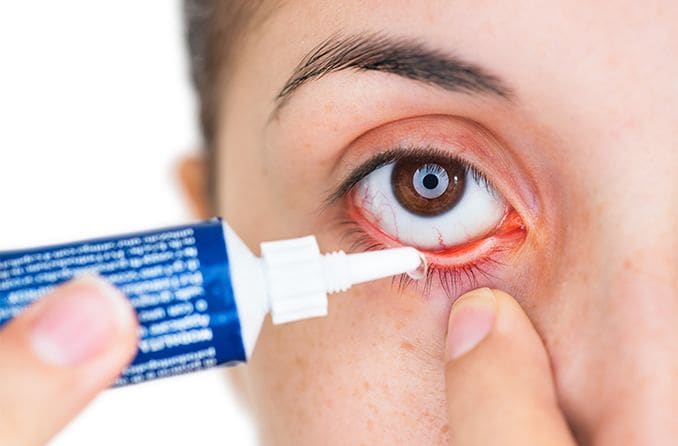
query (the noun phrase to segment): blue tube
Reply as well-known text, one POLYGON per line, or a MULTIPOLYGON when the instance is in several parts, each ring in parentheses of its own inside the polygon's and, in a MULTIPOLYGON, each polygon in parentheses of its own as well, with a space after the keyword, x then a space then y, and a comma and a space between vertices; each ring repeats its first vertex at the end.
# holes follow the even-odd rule
POLYGON ((18 314, 27 306, 61 283, 86 273, 98 273, 126 293, 136 311, 140 324, 139 350, 134 360, 116 382, 115 387, 226 364, 244 362, 246 358, 233 288, 223 224, 219 218, 207 222, 40 248, 0 252, 0 326, 18 314))
POLYGON ((261 243, 262 258, 257 257, 227 224, 216 218, 206 222, 46 247, 0 252, 0 327, 59 284, 84 274, 99 274, 121 290, 130 300, 140 322, 140 338, 137 355, 114 385, 121 386, 217 366, 245 362, 252 354, 266 317, 270 313, 273 324, 289 322, 327 315, 327 294, 345 291, 355 284, 425 269, 425 259, 416 249, 407 247, 347 255, 340 251, 321 256, 316 238, 312 236, 261 243))

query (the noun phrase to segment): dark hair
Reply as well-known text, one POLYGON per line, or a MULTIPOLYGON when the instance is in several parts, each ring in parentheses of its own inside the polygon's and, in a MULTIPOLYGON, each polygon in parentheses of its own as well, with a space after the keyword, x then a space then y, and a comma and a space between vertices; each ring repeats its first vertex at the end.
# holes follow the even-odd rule
POLYGON ((191 77, 200 102, 200 123, 207 155, 208 175, 208 191, 215 207, 216 203, 216 176, 213 170, 217 154, 214 148, 217 128, 217 118, 219 114, 219 88, 230 61, 233 57, 239 39, 264 0, 184 0, 184 12, 186 39, 190 58, 191 77))
POLYGON ((201 125, 207 145, 212 143, 216 133, 215 122, 218 111, 218 89, 229 62, 233 57, 240 38, 255 14, 259 9, 264 0, 184 0, 184 10, 186 37, 190 58, 191 76, 200 100, 200 113, 201 125))

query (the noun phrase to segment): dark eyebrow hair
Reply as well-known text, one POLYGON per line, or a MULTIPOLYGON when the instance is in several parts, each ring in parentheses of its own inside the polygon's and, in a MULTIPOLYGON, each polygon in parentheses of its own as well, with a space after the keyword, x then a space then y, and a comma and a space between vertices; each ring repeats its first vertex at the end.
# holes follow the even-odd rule
POLYGON ((324 41, 303 58, 277 96, 276 111, 281 108, 295 91, 308 82, 333 72, 350 69, 386 72, 455 92, 490 94, 506 99, 511 99, 513 95, 511 91, 500 79, 481 68, 438 50, 429 48, 416 40, 401 38, 391 38, 382 34, 359 34, 346 37, 335 35, 324 41))

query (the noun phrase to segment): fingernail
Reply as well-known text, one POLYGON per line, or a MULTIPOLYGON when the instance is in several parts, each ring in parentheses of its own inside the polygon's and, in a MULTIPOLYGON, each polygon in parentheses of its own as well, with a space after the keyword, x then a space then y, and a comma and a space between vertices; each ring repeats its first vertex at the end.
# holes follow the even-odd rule
POLYGON ((447 360, 455 359, 471 350, 488 335, 494 325, 496 310, 496 302, 494 294, 489 288, 481 288, 472 291, 460 297, 453 305, 450 316, 447 338, 447 360))
POLYGON ((31 328, 30 341, 35 354, 46 363, 57 366, 74 366, 88 362, 109 348, 116 336, 131 322, 130 307, 125 298, 113 286, 102 280, 94 277, 86 277, 76 280, 57 289, 40 303, 31 328))

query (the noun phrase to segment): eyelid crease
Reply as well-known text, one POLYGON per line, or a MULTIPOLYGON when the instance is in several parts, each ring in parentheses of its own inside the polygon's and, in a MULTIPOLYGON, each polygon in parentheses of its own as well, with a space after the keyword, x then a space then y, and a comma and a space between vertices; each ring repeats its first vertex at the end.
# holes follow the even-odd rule
POLYGON ((410 146, 405 146, 378 153, 355 169, 332 191, 324 201, 325 208, 330 206, 345 196, 364 178, 379 168, 402 159, 409 158, 414 159, 421 158, 421 162, 430 162, 432 158, 454 159, 462 164, 467 172, 471 173, 476 181, 481 182, 487 186, 489 191, 494 191, 494 188, 490 180, 474 166, 465 160, 459 157, 434 147, 410 146))

